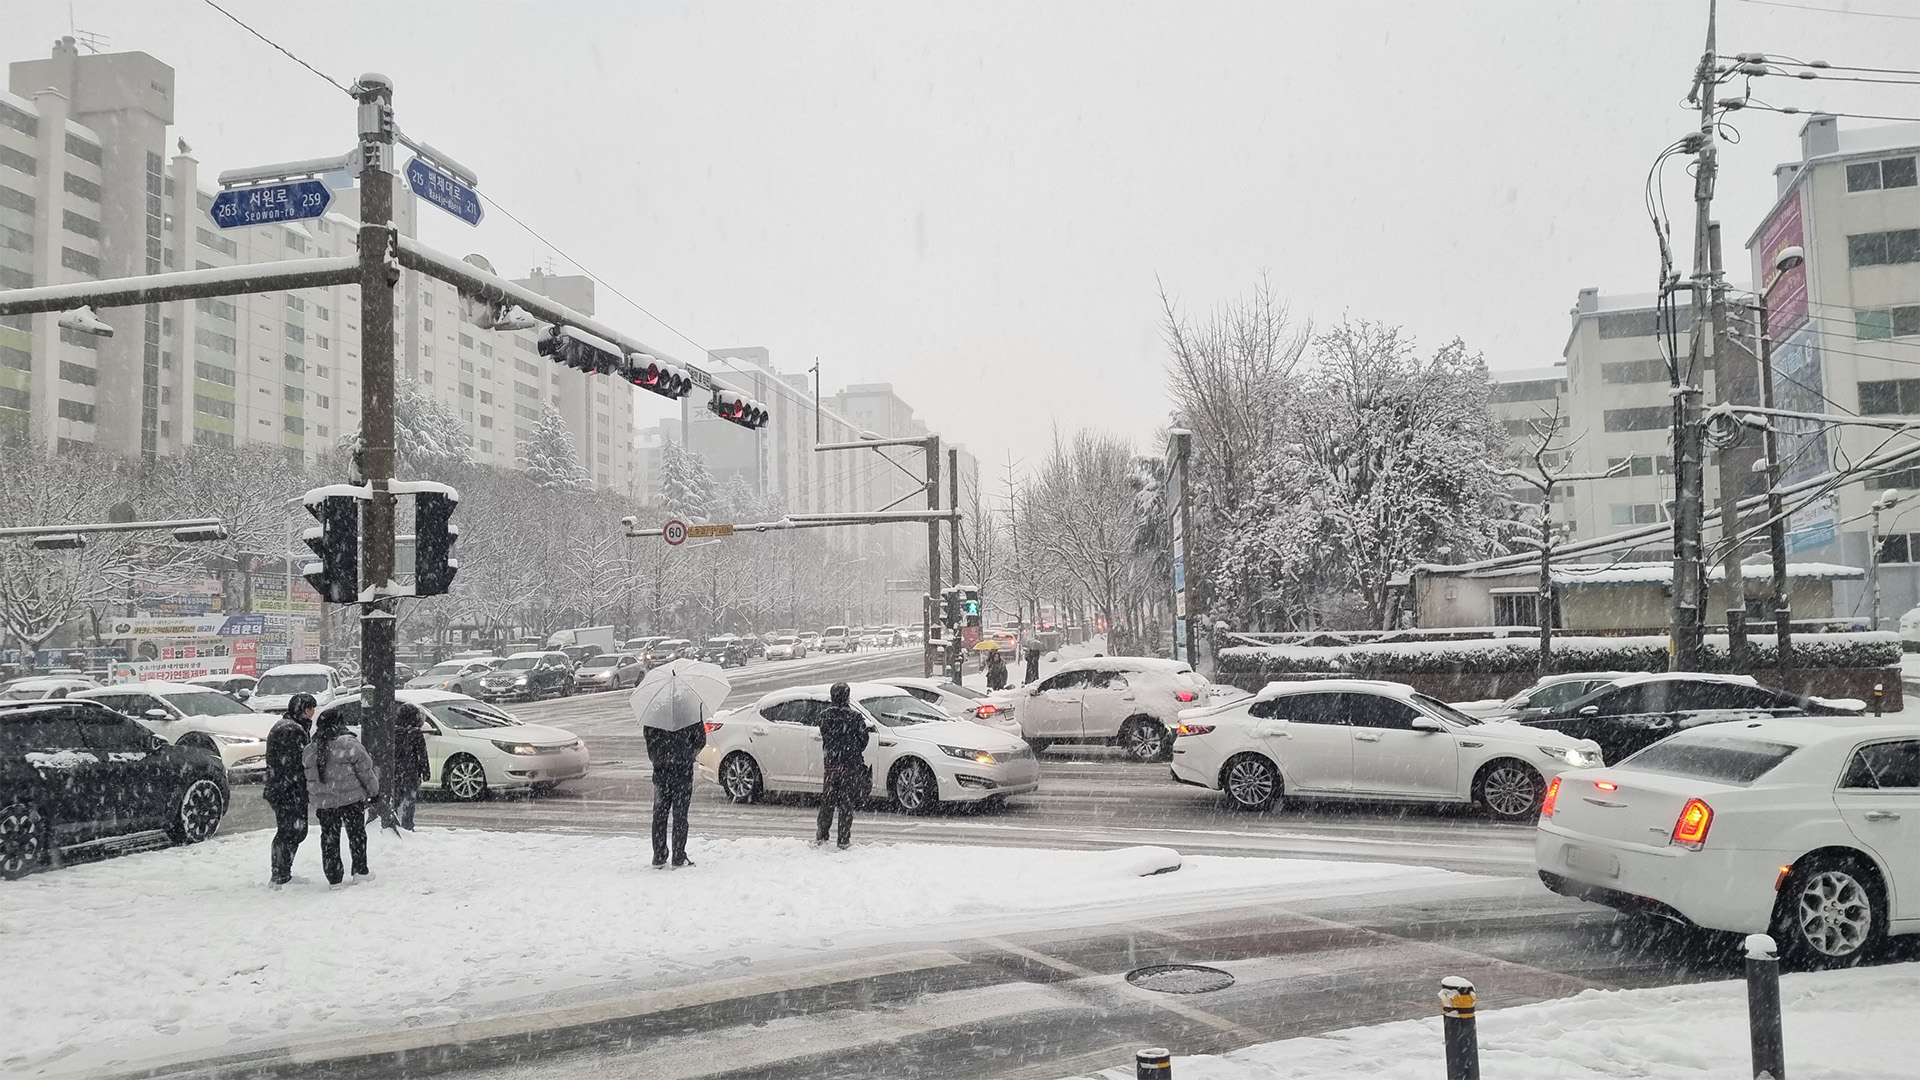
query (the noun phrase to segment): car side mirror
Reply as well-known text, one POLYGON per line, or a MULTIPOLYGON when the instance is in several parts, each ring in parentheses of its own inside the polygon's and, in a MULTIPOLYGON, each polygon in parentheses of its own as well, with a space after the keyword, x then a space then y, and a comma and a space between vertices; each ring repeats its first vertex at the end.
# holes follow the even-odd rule
POLYGON ((166 721, 171 719, 171 715, 163 709, 154 708, 146 710, 142 713, 142 717, 149 720, 162 721, 166 721))
POLYGON ((1411 723, 1411 728, 1416 731, 1434 733, 1445 732, 1445 727, 1439 721, 1429 717, 1415 717, 1411 723))
POLYGON ((165 738, 156 734, 150 736, 151 741, 149 749, 153 751, 159 751, 171 745, 165 738))
POLYGON ((1579 710, 1577 715, 1584 717, 1591 717, 1599 715, 1601 709, 1596 705, 1588 705, 1579 710))
POLYGON ((253 690, 246 688, 239 688, 236 693, 237 698, 242 701, 247 701, 253 696, 253 690))

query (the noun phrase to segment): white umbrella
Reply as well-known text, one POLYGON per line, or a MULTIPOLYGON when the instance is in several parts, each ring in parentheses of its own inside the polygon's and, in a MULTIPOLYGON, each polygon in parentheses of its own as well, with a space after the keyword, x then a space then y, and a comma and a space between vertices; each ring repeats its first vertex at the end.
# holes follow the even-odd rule
POLYGON ((717 711, 731 691, 731 685, 721 668, 713 664, 685 659, 678 659, 649 672, 631 696, 630 703, 635 717, 644 726, 674 731, 700 723, 717 711))

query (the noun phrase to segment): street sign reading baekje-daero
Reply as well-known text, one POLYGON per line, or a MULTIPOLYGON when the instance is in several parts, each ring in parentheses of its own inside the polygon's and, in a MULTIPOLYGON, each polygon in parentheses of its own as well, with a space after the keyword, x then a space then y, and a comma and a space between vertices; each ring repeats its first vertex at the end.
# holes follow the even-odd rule
POLYGON ((316 218, 325 213, 331 202, 331 190, 319 179, 304 179, 289 182, 223 190, 215 196, 208 210, 209 216, 217 226, 224 229, 316 218))
POLYGON ((409 185, 416 195, 471 225, 477 226, 484 214, 477 192, 452 175, 435 167, 418 156, 408 162, 405 172, 409 185))

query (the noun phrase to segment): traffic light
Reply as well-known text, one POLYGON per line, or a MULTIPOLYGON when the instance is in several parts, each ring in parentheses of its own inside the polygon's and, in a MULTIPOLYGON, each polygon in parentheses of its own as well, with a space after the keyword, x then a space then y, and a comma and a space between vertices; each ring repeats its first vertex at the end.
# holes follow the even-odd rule
POLYGON ((555 325, 535 344, 538 353, 575 369, 594 374, 612 374, 623 365, 624 356, 619 348, 601 339, 571 327, 555 325))
POLYGON ((960 626, 963 621, 963 600, 960 590, 951 587, 943 590, 942 594, 944 617, 943 622, 947 625, 954 627, 960 626))
POLYGON ((983 620, 979 589, 971 587, 966 587, 961 591, 962 601, 962 607, 965 625, 977 628, 983 626, 983 620))
POLYGON ((709 405, 709 410, 721 418, 751 430, 761 428, 767 423, 768 415, 766 408, 758 402, 735 392, 724 392, 716 389, 709 405))
POLYGON ((693 385, 692 379, 682 370, 657 358, 638 353, 629 356, 620 369, 620 375, 635 386, 671 399, 678 399, 688 395, 693 385))
POLYGON ((413 482, 415 505, 415 553, 414 596, 423 597, 448 593, 460 563, 452 552, 460 530, 450 519, 459 501, 457 493, 450 486, 429 482, 413 482))
POLYGON ((318 526, 305 530, 302 538, 319 559, 319 566, 306 569, 304 577, 326 603, 349 603, 357 601, 359 594, 360 498, 350 494, 320 494, 311 491, 303 501, 307 509, 319 522, 318 526))

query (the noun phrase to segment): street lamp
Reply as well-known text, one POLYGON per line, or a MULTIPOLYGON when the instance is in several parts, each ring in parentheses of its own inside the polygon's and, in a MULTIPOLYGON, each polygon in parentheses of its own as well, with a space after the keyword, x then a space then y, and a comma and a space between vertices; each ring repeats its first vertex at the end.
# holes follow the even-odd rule
MULTIPOLYGON (((1778 667, 1783 683, 1790 678, 1793 666, 1791 647, 1791 615, 1787 575, 1786 526, 1780 489, 1781 469, 1777 433, 1777 418, 1769 415, 1763 433, 1767 487, 1766 492, 1770 554, 1772 565, 1772 601, 1774 613, 1778 667)), ((1757 301, 1760 341, 1759 365, 1763 407, 1770 410, 1775 407, 1773 367, 1771 361, 1772 345, 1767 308, 1772 291, 1784 280, 1786 274, 1804 264, 1804 250, 1798 246, 1787 246, 1776 253, 1773 264, 1773 276, 1761 290, 1757 301)))

